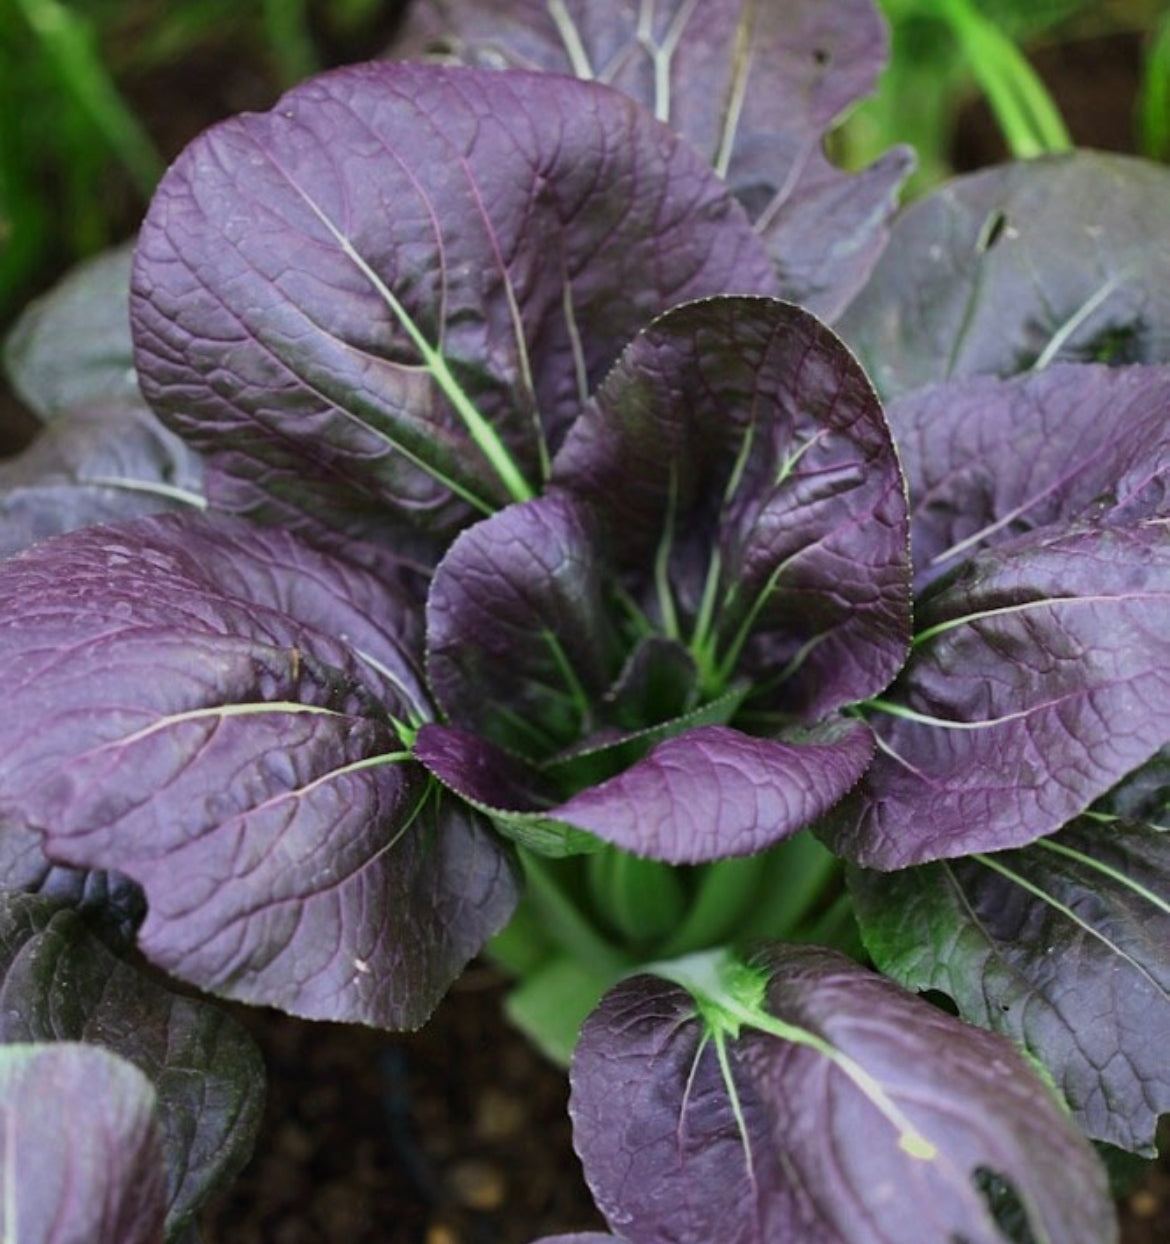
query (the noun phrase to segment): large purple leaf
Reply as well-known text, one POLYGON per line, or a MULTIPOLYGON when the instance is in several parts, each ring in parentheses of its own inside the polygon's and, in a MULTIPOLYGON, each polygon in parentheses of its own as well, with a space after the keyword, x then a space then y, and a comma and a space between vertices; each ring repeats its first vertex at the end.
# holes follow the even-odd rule
POLYGON ((771 294, 776 279, 743 211, 693 151, 626 98, 600 86, 544 76, 384 63, 345 68, 296 87, 267 114, 240 116, 205 133, 174 164, 153 200, 137 250, 132 305, 137 357, 145 395, 170 424, 212 457, 212 499, 223 507, 292 522, 352 527, 365 513, 446 538, 472 518, 532 492, 572 418, 624 344, 655 314, 683 299, 730 290, 771 294))
POLYGON ((197 1208, 235 1176, 250 1154, 263 1103, 264 1071, 259 1052, 244 1031, 227 1015, 207 1003, 172 993, 111 953, 77 914, 50 900, 24 895, 0 895, 0 1043, 78 1041, 102 1046, 137 1066, 155 1088, 167 1185, 167 1231, 174 1235, 189 1225, 197 1208))
POLYGON ((83 405, 141 404, 134 364, 129 321, 129 296, 132 244, 126 243, 81 263, 25 310, 3 343, 3 362, 14 390, 34 413, 46 420, 83 405))
POLYGON ((604 82, 633 97, 695 145, 748 208, 778 267, 783 294, 831 319, 863 284, 882 248, 897 189, 912 164, 908 149, 895 149, 862 173, 848 174, 830 164, 822 148, 827 131, 856 100, 870 91, 887 57, 887 31, 872 0, 841 0, 830 7, 816 0, 669 0, 665 3, 617 6, 607 0, 420 0, 412 6, 392 54, 404 56, 436 53, 488 68, 537 69, 604 82))
POLYGON ((908 209, 894 225, 889 243, 870 280, 842 320, 842 333, 855 347, 882 395, 888 399, 924 385, 975 374, 1014 375, 1043 361, 1170 362, 1170 225, 1165 208, 1170 191, 1170 170, 1156 164, 1114 154, 1085 151, 986 169, 953 181, 908 209))
POLYGON ((436 700, 451 721, 521 754, 541 760, 593 730, 596 705, 618 671, 617 637, 605 611, 603 595, 605 568, 589 513, 571 497, 555 491, 527 503, 511 507, 469 529, 456 540, 436 570, 427 603, 427 675, 436 700))
POLYGON ((1170 1112, 1170 1080, 1165 1055, 1170 1042, 1170 835, 1145 826, 1085 818, 1023 850, 931 864, 890 874, 855 871, 849 882, 867 948, 881 969, 908 988, 940 990, 953 997, 963 1017, 1012 1038, 1043 1063, 1089 1137, 1154 1157, 1158 1116, 1170 1112))
POLYGON ((666 979, 638 976, 611 991, 584 1027, 573 1063, 571 1104, 576 1145, 600 1210, 634 1244, 764 1244, 785 1239, 810 1244, 1005 1244, 1010 1239, 1060 1240, 1062 1244, 1109 1244, 1117 1230, 1103 1172, 1087 1142, 1007 1040, 957 1021, 832 951, 773 945, 748 968, 705 955, 662 967, 666 979), (1031 1235, 1010 1234, 1004 1208, 1012 1207, 1031 1235))
POLYGON ((405 754, 397 724, 426 718, 426 704, 415 670, 418 639, 410 607, 373 576, 312 551, 284 533, 249 530, 233 523, 162 516, 114 529, 92 528, 48 542, 0 567, 0 645, 10 711, 0 725, 0 810, 42 832, 50 859, 77 867, 116 869, 142 886, 150 907, 138 941, 152 960, 202 989, 311 1016, 410 1027, 423 1021, 453 977, 510 914, 516 890, 507 857, 480 819, 443 798, 405 754))
POLYGON ((1055 364, 1041 371, 1006 380, 979 377, 918 390, 890 404, 889 416, 905 469, 911 498, 912 548, 919 581, 931 580, 981 548, 1046 525, 1107 512, 1110 523, 1162 516, 1170 511, 1170 368, 1055 364))
POLYGON ((0 1167, 5 1175, 0 1221, 4 1239, 35 1244, 162 1244, 166 1201, 160 1140, 154 1113, 155 1095, 147 1079, 133 1065, 94 1045, 65 1044, 0 1046, 0 1167))
POLYGON ((604 1244, 608 1241, 612 1244, 623 1244, 620 1238, 612 1235, 594 1232, 576 1233, 551 1237, 543 1237, 534 1244, 604 1244))
POLYGON ((1048 529, 981 553, 921 605, 914 651, 902 676, 870 716, 880 751, 862 783, 832 814, 821 830, 834 851, 868 867, 888 870, 936 859, 1019 846, 1054 832, 1170 742, 1170 532, 1161 519, 1130 526, 1048 529))
POLYGON ((123 403, 73 409, 53 420, 30 447, 19 456, 0 463, 0 558, 5 558, 39 540, 88 525, 127 519, 165 510, 203 509, 202 472, 198 459, 180 439, 166 429, 139 403, 123 403))
POLYGON ((679 624, 724 680, 734 671, 753 683, 755 709, 781 708, 790 719, 812 722, 839 706, 873 695, 887 685, 905 660, 910 628, 909 562, 906 503, 898 460, 880 406, 860 367, 833 333, 800 308, 766 299, 719 298, 676 309, 660 318, 633 342, 574 428, 554 464, 554 480, 593 507, 633 595, 665 625, 654 561, 666 550, 679 624))

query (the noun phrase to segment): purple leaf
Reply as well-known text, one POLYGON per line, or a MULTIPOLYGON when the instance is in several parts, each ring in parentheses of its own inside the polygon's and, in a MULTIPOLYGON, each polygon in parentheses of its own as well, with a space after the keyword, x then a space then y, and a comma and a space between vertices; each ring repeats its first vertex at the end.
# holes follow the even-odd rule
POLYGON ((27 1244, 162 1244, 166 1201, 160 1140, 154 1114, 155 1094, 146 1078, 133 1065, 100 1048, 75 1044, 0 1046, 0 1112, 6 1125, 0 1130, 0 1168, 4 1170, 6 1195, 0 1217, 4 1237, 27 1244))
POLYGON ((12 555, 36 541, 92 524, 132 518, 161 511, 204 508, 201 467, 196 456, 138 402, 74 409, 54 419, 25 452, 0 464, 0 559, 12 555))
POLYGON ((633 97, 692 143, 707 158, 749 210, 778 267, 783 295, 832 319, 863 284, 883 246, 898 187, 912 165, 911 152, 899 147, 859 174, 847 174, 825 159, 824 136, 857 99, 869 93, 887 58, 887 30, 871 0, 841 0, 830 8, 814 0, 791 0, 783 5, 745 0, 672 0, 655 6, 615 5, 604 0, 569 0, 555 5, 536 0, 422 0, 411 7, 392 54, 408 57, 436 51, 485 68, 536 69, 601 81, 633 97))
POLYGON ((445 540, 474 517, 531 494, 589 390, 640 326, 674 302, 727 290, 770 293, 777 287, 765 251, 738 205, 692 150, 616 91, 569 80, 413 65, 369 64, 335 71, 296 87, 267 114, 242 116, 209 130, 187 149, 163 180, 143 227, 135 264, 132 306, 138 364, 148 401, 182 434, 211 455, 215 504, 291 525, 299 513, 309 528, 336 522, 350 532, 363 514, 445 540))
POLYGON ((455 974, 510 914, 516 890, 507 858, 479 818, 443 798, 406 754, 395 723, 426 719, 411 609, 386 586, 356 568, 320 555, 283 533, 250 530, 231 523, 164 516, 113 529, 91 529, 54 540, 0 567, 0 647, 11 711, 0 724, 0 808, 43 833, 49 858, 76 867, 116 869, 142 886, 150 908, 138 938, 146 955, 181 978, 212 992, 314 1016, 409 1028, 423 1021, 455 974))
POLYGON ((1107 1244, 1117 1236, 1104 1173, 1087 1143, 1007 1040, 961 1023, 833 952, 813 947, 772 946, 748 967, 701 955, 662 967, 665 979, 639 976, 613 989, 585 1025, 573 1062, 571 1104, 575 1142, 596 1201, 609 1222, 638 1244, 758 1244, 785 1239, 810 1244, 931 1244, 960 1239, 969 1244, 1003 1244, 1009 1236, 997 1213, 1005 1201, 1019 1210, 1033 1238, 1072 1244, 1107 1244))
POLYGON ((1165 1057, 1170 1038, 1170 836, 1150 827, 1082 818, 1053 838, 1042 839, 1024 850, 937 863, 889 874, 856 871, 849 881, 865 943, 879 968, 907 987, 950 994, 964 1018, 1010 1037, 1046 1067, 1082 1129, 1092 1138, 1154 1157, 1158 1116, 1170 1112, 1170 1080, 1165 1057))
POLYGON ((48 899, 23 895, 0 895, 0 1042, 83 1041, 102 1046, 137 1066, 155 1088, 167 1185, 167 1235, 181 1231, 213 1193, 230 1182, 249 1157, 263 1106, 264 1068, 258 1051, 246 1033, 227 1015, 205 1002, 176 995, 113 955, 77 914, 48 899))
POLYGON ((894 224, 889 243, 870 280, 842 320, 842 334, 854 345, 880 393, 888 399, 928 384, 979 374, 1008 376, 1051 361, 1122 363, 1170 361, 1170 254, 1164 205, 1170 190, 1170 171, 1156 164, 1110 153, 1082 151, 1063 156, 1017 162, 960 177, 912 206, 894 224))
POLYGON ((3 362, 15 392, 34 413, 47 420, 78 407, 135 404, 141 403, 133 359, 129 320, 129 292, 132 246, 129 242, 82 262, 25 310, 3 344, 3 362))
POLYGON ((664 613, 653 568, 664 547, 671 556, 671 586, 682 628, 702 637, 691 642, 725 678, 734 670, 754 683, 757 709, 777 709, 808 723, 843 705, 877 693, 893 678, 905 658, 910 628, 906 501, 897 457, 878 402, 865 376, 839 340, 806 311, 766 299, 719 298, 670 311, 635 339, 574 428, 554 464, 554 480, 594 508, 616 561, 627 571, 629 588, 648 612, 664 613))
POLYGON ((869 719, 877 734, 878 756, 861 784, 827 819, 821 834, 837 853, 865 866, 888 871, 936 859, 1020 846, 1054 832, 1170 742, 1170 636, 1165 625, 1170 594, 1170 535, 1164 522, 1151 520, 1131 527, 1084 527, 1038 533, 981 553, 954 579, 924 599, 917 621, 920 628, 907 669, 869 719))
POLYGON ((427 605, 427 675, 438 704, 455 724, 522 755, 542 760, 592 730, 594 707, 618 671, 617 637, 605 612, 603 596, 604 564, 597 547, 590 515, 569 496, 556 492, 507 509, 460 534, 435 572, 427 605))
POLYGON ((838 722, 808 731, 792 730, 774 738, 759 738, 717 725, 694 729, 658 744, 647 757, 608 781, 586 788, 548 814, 640 856, 676 863, 695 863, 755 853, 793 834, 826 811, 857 782, 872 757, 871 733, 858 722, 838 722))
POLYGON ((919 390, 892 403, 888 415, 900 450, 911 497, 912 547, 919 581, 929 581, 980 549, 1036 528, 1108 512, 1109 523, 1153 517, 1170 512, 1170 368, 1058 364, 1009 380, 979 377, 919 390))

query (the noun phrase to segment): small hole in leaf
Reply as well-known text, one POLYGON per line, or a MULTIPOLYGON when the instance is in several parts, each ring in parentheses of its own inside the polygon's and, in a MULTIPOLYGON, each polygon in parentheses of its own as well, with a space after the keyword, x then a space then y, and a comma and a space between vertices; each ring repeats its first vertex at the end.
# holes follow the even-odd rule
POLYGON ((1003 236, 1007 227, 1007 215, 998 209, 989 213, 983 223, 976 244, 976 251, 981 254, 988 252, 998 243, 1003 236))
POLYGON ((972 1182, 985 1203, 1003 1239, 1011 1244, 1037 1244, 1037 1240, 1031 1229, 1027 1213, 1012 1182, 999 1173, 980 1165, 972 1173, 972 1182))
POLYGON ((813 52, 813 59, 818 66, 824 66, 828 64, 831 58, 830 52, 823 48, 816 48, 813 52))

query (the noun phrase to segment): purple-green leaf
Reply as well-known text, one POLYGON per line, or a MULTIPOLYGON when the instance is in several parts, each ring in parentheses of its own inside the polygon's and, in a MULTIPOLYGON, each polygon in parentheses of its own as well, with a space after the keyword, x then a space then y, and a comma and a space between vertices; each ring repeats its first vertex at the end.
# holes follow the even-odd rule
POLYGON ((104 1047, 137 1066, 155 1088, 167 1185, 167 1232, 171 1236, 190 1224, 197 1209, 218 1189, 229 1183, 250 1155, 263 1104, 264 1071, 259 1052, 244 1031, 224 1013, 205 1002, 177 995, 112 954, 76 913, 51 900, 25 895, 0 895, 0 1043, 82 1041, 104 1047))
POLYGON ((877 737, 878 755, 860 786, 828 817, 821 834, 837 853, 867 867, 889 870, 937 859, 1024 845, 1056 831, 1170 742, 1170 531, 1161 519, 1128 526, 1050 528, 985 551, 921 602, 914 649, 903 675, 867 715, 877 737))
POLYGON ((1170 368, 1058 364, 1008 380, 982 376, 921 389, 890 403, 889 416, 906 473, 911 500, 912 548, 918 580, 930 581, 981 549, 1038 528, 1083 517, 1129 522, 1170 513, 1170 368))
POLYGON ((912 206, 896 221, 886 248, 870 280, 841 321, 842 334, 854 345, 883 397, 890 398, 928 384, 979 374, 1009 376, 1052 361, 1121 363, 1170 362, 1170 243, 1165 205, 1170 191, 1170 171, 1154 163, 1109 153, 1083 152, 1012 163, 957 178, 912 206))
POLYGON ((906 148, 894 149, 866 170, 851 175, 832 165, 824 153, 824 137, 845 111, 871 90, 887 56, 887 30, 872 0, 840 0, 829 7, 815 0, 788 0, 784 4, 754 0, 672 0, 654 5, 616 5, 606 0, 422 0, 409 8, 404 29, 390 52, 401 57, 435 53, 487 68, 536 69, 602 82, 631 96, 682 135, 706 157, 748 209, 777 266, 783 295, 832 319, 865 281, 885 242, 887 219, 913 159, 906 148))
POLYGON ((200 462, 178 437, 163 427, 141 403, 122 403, 74 408, 54 419, 23 454, 0 463, 0 558, 7 557, 40 540, 92 524, 128 519, 161 511, 205 508, 200 462))
POLYGON ((4 1195, 0 1210, 0 1231, 4 1239, 34 1244, 162 1244, 166 1209, 165 1184, 159 1132, 155 1116, 155 1093, 146 1077, 128 1062, 95 1046, 64 1043, 41 1045, 20 1044, 0 1047, 0 1165, 4 1178, 4 1195))
POLYGON ((417 671, 419 641, 413 609, 390 588, 352 565, 325 557, 283 533, 253 530, 231 522, 163 516, 112 529, 92 528, 45 543, 0 567, 0 657, 9 671, 8 713, 0 725, 0 810, 43 834, 48 858, 74 867, 115 869, 143 887, 149 908, 138 942, 151 960, 205 990, 310 1016, 410 1028, 422 1022, 461 967, 507 919, 516 897, 509 859, 480 818, 443 797, 405 749, 401 731, 429 714, 417 671))
POLYGON ((132 305, 137 360, 146 397, 168 422, 211 457, 210 496, 218 506, 291 525, 360 527, 362 517, 446 539, 469 521, 538 489, 567 426, 622 347, 652 316, 683 299, 731 290, 770 294, 777 287, 765 252, 739 205, 690 147, 622 95, 596 85, 541 75, 381 63, 349 67, 318 77, 290 91, 269 113, 244 115, 207 131, 178 159, 156 193, 136 250, 132 305))
POLYGON ((903 481, 889 430, 867 377, 837 337, 814 317, 796 307, 766 299, 718 298, 679 308, 661 317, 630 346, 573 429, 554 465, 554 481, 593 508, 632 597, 664 630, 682 632, 717 684, 739 675, 753 684, 753 707, 806 722, 884 689, 905 660, 910 628, 908 528, 903 481))
POLYGON ((1170 1112, 1170 1078, 1165 1059, 1170 1040, 1170 835, 1146 826, 1086 818, 1022 850, 937 863, 887 874, 854 870, 849 883, 867 948, 880 968, 908 988, 943 991, 954 999, 963 1018, 1013 1038, 1046 1067, 1083 1130, 1092 1138, 1153 1157, 1158 1116, 1170 1112))
POLYGON ((1010 1239, 1060 1240, 1061 1244, 1110 1244, 1117 1228, 1103 1170, 1088 1143, 1008 1041, 952 1018, 834 952, 813 947, 771 946, 746 967, 710 955, 661 966, 662 977, 639 976, 612 989, 584 1027, 572 1068, 573 1137, 596 1201, 611 1225, 639 1244, 761 1244, 781 1240, 812 1244, 1005 1244, 1010 1239), (1011 1209, 1031 1234, 1008 1234, 1011 1209))

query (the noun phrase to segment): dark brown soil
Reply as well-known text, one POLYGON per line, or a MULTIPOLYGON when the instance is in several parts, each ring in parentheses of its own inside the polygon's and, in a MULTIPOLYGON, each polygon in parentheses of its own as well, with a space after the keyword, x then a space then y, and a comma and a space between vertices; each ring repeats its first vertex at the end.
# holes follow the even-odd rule
POLYGON ((421 1033, 397 1037, 349 1026, 306 1024, 269 1012, 236 1010, 262 1046, 269 1069, 269 1099, 255 1157, 230 1193, 203 1218, 204 1244, 526 1244, 543 1234, 600 1226, 570 1142, 566 1079, 505 1022, 501 1011, 502 981, 491 969, 476 967, 466 974, 421 1033))

